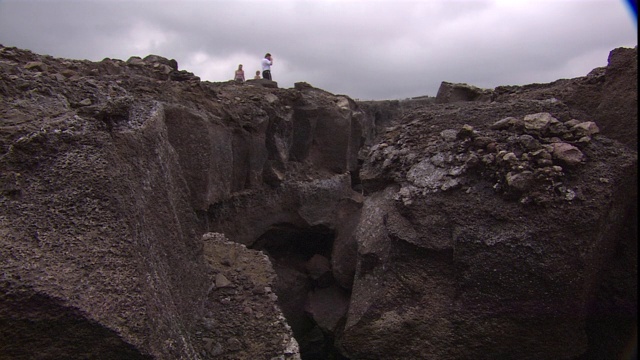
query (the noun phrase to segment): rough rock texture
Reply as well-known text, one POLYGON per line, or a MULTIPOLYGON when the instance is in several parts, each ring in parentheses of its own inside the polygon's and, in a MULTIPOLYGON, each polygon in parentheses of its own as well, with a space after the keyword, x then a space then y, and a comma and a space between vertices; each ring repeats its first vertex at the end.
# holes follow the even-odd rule
MULTIPOLYGON (((273 269, 256 256, 227 244, 210 244, 201 238, 204 226, 194 211, 229 194, 233 186, 241 187, 261 176, 262 167, 250 167, 255 152, 267 150, 243 141, 252 139, 250 117, 240 106, 226 110, 235 99, 217 98, 213 88, 201 85, 195 77, 170 67, 159 57, 123 61, 107 59, 98 63, 50 58, 19 49, 1 47, 0 51, 1 133, 0 221, 2 270, 0 300, 0 357, 15 359, 52 358, 128 358, 189 359, 295 358, 299 356, 292 334, 275 302, 275 295, 263 288, 271 287, 273 269), (215 285, 221 273, 230 283, 224 286, 215 285), (234 252, 241 258, 220 264, 234 252), (245 129, 234 122, 246 116, 245 129), (233 141, 241 143, 232 152, 233 141)), ((263 115, 269 107, 259 109, 263 115)))
POLYGON ((521 87, 509 86, 504 86, 494 89, 493 98, 497 101, 507 101, 511 99, 523 97, 540 100, 559 100, 571 107, 577 118, 594 121, 597 123, 604 135, 621 142, 637 152, 637 118, 638 114, 637 47, 633 48, 618 48, 611 51, 608 60, 608 66, 594 69, 584 77, 572 79, 561 79, 549 84, 533 84, 521 87))
POLYGON ((491 91, 466 84, 459 84, 443 81, 440 86, 437 94, 435 100, 436 103, 448 103, 464 101, 491 101, 491 91))
MULTIPOLYGON (((624 152, 621 146, 605 139, 578 140, 569 130, 558 136, 576 141, 570 152, 580 152, 583 162, 573 162, 573 156, 565 156, 553 145, 568 144, 552 137, 533 135, 537 130, 527 130, 526 121, 520 130, 482 130, 463 125, 449 135, 447 128, 433 129, 434 123, 410 121, 389 132, 384 143, 396 145, 372 147, 360 175, 365 189, 371 179, 371 189, 385 188, 366 198, 357 232, 359 259, 342 347, 351 358, 372 358, 381 351, 391 358, 496 358, 571 359, 584 354, 589 342, 585 325, 590 315, 588 308, 601 283, 602 274, 621 245, 619 235, 630 222, 626 217, 630 205, 624 198, 635 196, 637 158, 624 152), (405 135, 412 133, 433 134, 430 142, 412 143, 405 135), (597 160, 614 154, 616 160, 597 160), (610 187, 614 177, 621 187, 610 187), (398 156, 404 152, 414 155, 410 158, 398 156), (387 184, 380 184, 380 177, 389 179, 387 184)), ((617 311, 627 311, 627 340, 634 316, 635 288, 629 288, 617 311)), ((439 126, 452 127, 456 120, 452 118, 439 126)), ((469 118, 455 111, 463 122, 469 118)))
POLYGON ((438 97, 362 103, 298 82, 293 89, 279 89, 276 82, 208 83, 162 56, 93 62, 53 58, 14 48, 0 47, 0 266, 0 358, 193 359, 581 359, 624 358, 637 330, 637 49, 614 49, 606 66, 580 78, 559 80, 553 83, 483 89, 444 82, 438 97))

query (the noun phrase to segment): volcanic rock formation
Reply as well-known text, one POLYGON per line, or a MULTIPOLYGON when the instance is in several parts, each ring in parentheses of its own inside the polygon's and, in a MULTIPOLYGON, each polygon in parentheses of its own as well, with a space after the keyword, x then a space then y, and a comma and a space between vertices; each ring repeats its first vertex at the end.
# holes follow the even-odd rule
POLYGON ((205 82, 162 56, 95 62, 55 58, 0 45, 0 259, 0 358, 139 359, 585 359, 624 358, 633 349, 637 320, 637 49, 614 49, 607 65, 583 77, 542 84, 481 89, 465 84, 443 82, 437 97, 360 103, 301 82, 290 89, 280 89, 275 82, 217 83, 205 82))

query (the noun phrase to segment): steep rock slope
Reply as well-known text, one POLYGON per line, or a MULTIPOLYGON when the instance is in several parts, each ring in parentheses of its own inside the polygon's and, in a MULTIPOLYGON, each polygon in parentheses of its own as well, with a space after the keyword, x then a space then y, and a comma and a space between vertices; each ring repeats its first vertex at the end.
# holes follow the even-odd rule
MULTIPOLYGON (((254 134, 254 111, 260 120, 268 117, 269 106, 235 106, 236 98, 217 97, 215 90, 161 57, 123 61, 107 59, 99 63, 52 58, 13 48, 1 48, 2 170, 2 298, 0 310, 2 320, 1 355, 11 358, 159 358, 214 358, 299 357, 296 344, 272 293, 272 264, 256 262, 224 242, 210 242, 203 238, 205 225, 196 212, 211 203, 262 179, 262 163, 267 162, 267 148, 251 144, 265 134, 254 134), (209 259, 208 253, 219 254, 231 252, 237 255, 209 259), (257 268, 254 276, 247 272, 247 260, 257 268)), ((255 98, 267 104, 269 96, 255 98)))
POLYGON ((634 346, 637 323, 637 152, 627 152, 622 144, 602 136, 604 131, 633 149, 638 141, 629 137, 637 128, 637 91, 626 91, 637 87, 637 49, 616 49, 610 53, 610 66, 595 70, 585 77, 542 84, 484 90, 461 84, 444 83, 438 103, 414 110, 409 103, 364 103, 365 112, 385 121, 385 132, 375 144, 363 150, 362 187, 371 194, 365 200, 356 234, 358 245, 358 267, 342 347, 353 358, 371 358, 382 352, 386 358, 523 358, 527 359, 624 358, 634 346), (479 95, 445 97, 459 89, 479 95), (618 104, 616 116, 605 110, 611 102, 618 104), (601 130, 594 120, 601 121, 608 130, 601 130))

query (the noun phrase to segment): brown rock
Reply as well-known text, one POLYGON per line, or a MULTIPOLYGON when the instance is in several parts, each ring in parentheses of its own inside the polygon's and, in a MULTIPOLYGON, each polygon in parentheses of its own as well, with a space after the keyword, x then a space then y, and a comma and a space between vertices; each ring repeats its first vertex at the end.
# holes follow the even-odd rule
POLYGON ((569 166, 573 166, 581 164, 585 161, 585 157, 583 153, 576 147, 570 144, 562 142, 558 142, 553 144, 553 157, 559 161, 569 166))

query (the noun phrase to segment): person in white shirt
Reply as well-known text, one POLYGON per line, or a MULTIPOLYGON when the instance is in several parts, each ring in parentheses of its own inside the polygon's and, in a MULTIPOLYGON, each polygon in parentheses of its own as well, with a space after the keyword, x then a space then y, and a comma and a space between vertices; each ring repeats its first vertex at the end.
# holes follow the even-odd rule
POLYGON ((264 57, 261 62, 262 71, 262 75, 263 79, 265 79, 272 80, 271 73, 270 69, 273 64, 273 59, 270 53, 266 53, 264 57))

